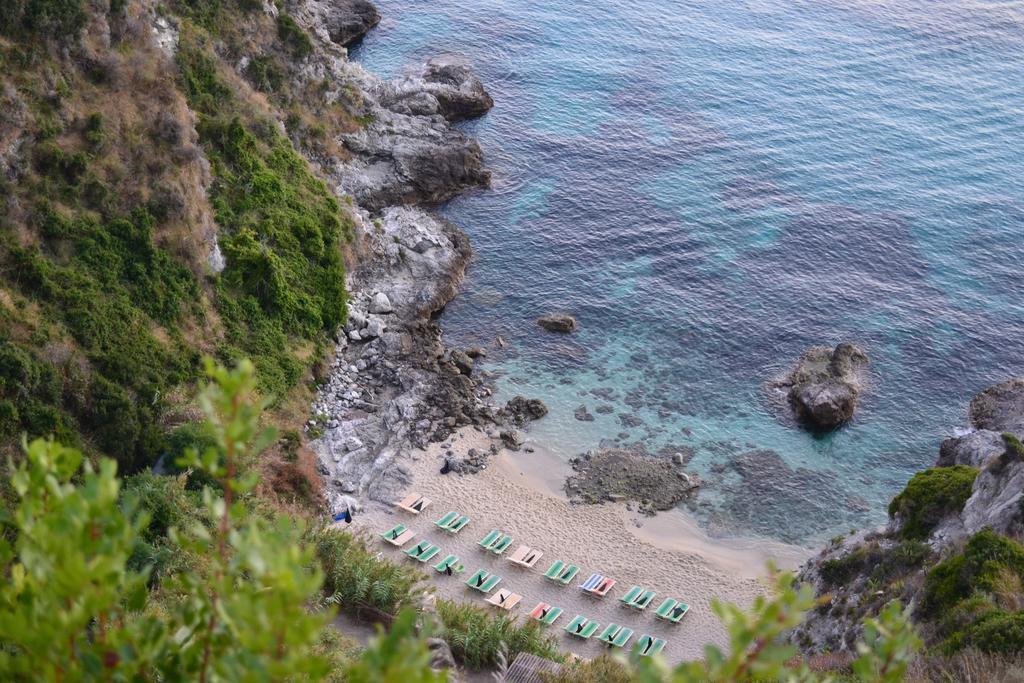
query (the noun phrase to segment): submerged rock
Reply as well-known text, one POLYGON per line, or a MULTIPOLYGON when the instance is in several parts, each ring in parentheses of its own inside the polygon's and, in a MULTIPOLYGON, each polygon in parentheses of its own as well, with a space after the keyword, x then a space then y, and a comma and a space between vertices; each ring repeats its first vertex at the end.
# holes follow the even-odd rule
POLYGON ((574 317, 568 314, 560 313, 551 313, 538 318, 537 323, 543 328, 549 331, 567 333, 574 331, 577 327, 577 323, 574 317))
POLYGON ((591 422, 595 420, 595 416, 590 413, 585 405, 580 405, 574 412, 575 419, 580 421, 587 422, 591 422))
POLYGON ((786 375, 769 384, 772 389, 784 390, 797 417, 812 426, 826 428, 838 426, 852 418, 863 386, 863 375, 869 362, 867 354, 857 346, 849 343, 841 343, 833 349, 823 346, 812 347, 805 352, 794 367, 786 375))
POLYGON ((601 503, 607 501, 633 500, 640 503, 640 511, 649 514, 673 508, 699 487, 697 476, 683 472, 671 459, 652 456, 640 445, 627 448, 607 448, 589 452, 570 461, 575 472, 565 481, 565 491, 574 503, 601 503))

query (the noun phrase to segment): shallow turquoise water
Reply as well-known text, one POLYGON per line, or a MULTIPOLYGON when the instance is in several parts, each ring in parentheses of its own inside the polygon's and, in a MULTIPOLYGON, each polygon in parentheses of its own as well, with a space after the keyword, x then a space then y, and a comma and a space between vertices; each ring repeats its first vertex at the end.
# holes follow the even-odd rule
POLYGON ((498 104, 489 115, 464 127, 482 141, 495 187, 458 198, 440 210, 469 233, 477 253, 464 292, 443 314, 448 341, 470 345, 504 335, 510 350, 487 359, 502 394, 540 396, 553 410, 531 430, 567 457, 610 439, 694 450, 691 466, 709 481, 695 508, 699 518, 716 534, 757 534, 806 543, 884 518, 884 504, 913 472, 934 462, 941 439, 966 423, 965 406, 975 391, 1024 370, 1024 3, 879 1, 630 2, 379 0, 383 23, 352 53, 372 70, 389 77, 436 54, 460 55, 475 65, 498 104), (853 423, 826 436, 812 436, 781 419, 761 386, 811 344, 857 340, 872 356, 873 385, 853 423), (543 334, 532 321, 551 308, 574 312, 583 328, 570 338, 543 334), (587 424, 572 417, 581 404, 597 417, 587 424), (623 416, 639 417, 643 424, 624 427, 623 416))

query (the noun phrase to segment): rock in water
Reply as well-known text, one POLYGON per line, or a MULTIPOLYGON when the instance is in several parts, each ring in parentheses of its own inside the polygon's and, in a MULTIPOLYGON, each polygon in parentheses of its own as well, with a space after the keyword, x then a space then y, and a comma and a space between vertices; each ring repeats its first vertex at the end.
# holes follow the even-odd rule
POLYGON ((577 328, 577 323, 574 317, 568 314, 560 313, 551 313, 541 317, 536 321, 540 326, 549 331, 568 333, 573 331, 577 328))
POLYGON ((503 411, 507 418, 517 425, 522 425, 529 421, 539 419, 543 417, 547 414, 548 410, 547 406, 539 399, 528 399, 522 396, 517 395, 507 403, 503 411))
POLYGON ((591 422, 595 420, 595 417, 590 413, 585 405, 580 405, 574 412, 574 416, 576 420, 587 422, 591 422))
POLYGON ((828 379, 824 381, 806 384, 796 388, 790 395, 804 417, 818 426, 829 427, 838 425, 849 420, 853 415, 857 401, 857 390, 850 384, 842 380, 828 379))
POLYGON ((1015 378, 987 388, 972 399, 970 406, 970 417, 975 428, 999 432, 1024 432, 1024 378, 1015 378))
POLYGON ((842 343, 833 349, 823 346, 812 347, 803 354, 793 369, 785 376, 769 385, 774 388, 787 390, 788 398, 798 418, 815 427, 828 428, 837 426, 851 419, 855 411, 863 382, 863 374, 869 362, 867 354, 861 348, 849 343, 842 343))
POLYGON ((426 88, 438 101, 442 115, 450 121, 458 121, 476 117, 485 113, 493 107, 494 101, 486 91, 481 81, 466 65, 439 59, 432 59, 425 65, 422 77, 426 88))

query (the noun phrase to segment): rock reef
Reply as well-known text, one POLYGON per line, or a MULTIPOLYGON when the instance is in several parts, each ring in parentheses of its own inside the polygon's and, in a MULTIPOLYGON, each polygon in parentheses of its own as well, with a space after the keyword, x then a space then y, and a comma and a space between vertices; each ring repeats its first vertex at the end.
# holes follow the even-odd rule
POLYGON ((658 511, 671 509, 693 494, 699 486, 699 480, 696 475, 682 471, 682 458, 660 457, 649 454, 641 445, 626 448, 607 448, 590 451, 572 460, 571 464, 574 471, 565 481, 565 491, 572 501, 578 503, 600 503, 608 501, 637 501, 641 512, 651 515, 658 511))

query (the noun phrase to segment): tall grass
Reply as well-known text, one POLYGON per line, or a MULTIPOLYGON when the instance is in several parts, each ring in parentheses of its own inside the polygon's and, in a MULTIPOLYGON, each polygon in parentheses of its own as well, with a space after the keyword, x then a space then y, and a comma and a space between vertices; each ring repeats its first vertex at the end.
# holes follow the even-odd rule
POLYGON ((412 567, 396 564, 371 551, 366 536, 336 530, 311 531, 311 540, 324 573, 323 591, 327 599, 341 609, 358 617, 387 621, 405 607, 417 608, 423 594, 422 582, 427 578, 412 567))
POLYGON ((443 631, 441 635, 448 643, 456 659, 466 667, 476 670, 496 667, 499 662, 499 654, 503 654, 510 663, 519 653, 524 652, 559 661, 563 658, 553 637, 544 632, 543 626, 533 620, 522 625, 512 618, 471 605, 442 600, 436 604, 437 613, 442 623, 443 631))

